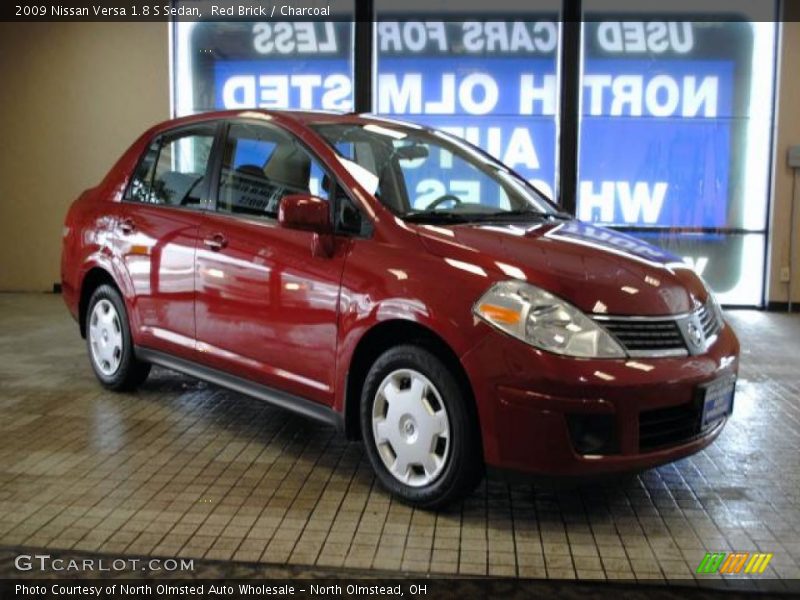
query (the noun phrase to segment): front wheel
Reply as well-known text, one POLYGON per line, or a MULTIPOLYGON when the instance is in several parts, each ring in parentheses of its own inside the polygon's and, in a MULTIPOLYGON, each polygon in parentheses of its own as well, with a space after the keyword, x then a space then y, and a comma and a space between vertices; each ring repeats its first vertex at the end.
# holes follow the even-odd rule
POLYGON ((483 469, 477 425, 464 392, 452 373, 438 357, 422 347, 404 345, 386 351, 375 361, 366 378, 361 397, 361 427, 368 457, 384 487, 407 502, 423 508, 438 508, 457 500, 471 491, 480 479, 483 469))
POLYGON ((98 287, 93 293, 88 304, 86 316, 86 337, 89 354, 94 372, 98 379, 106 388, 117 391, 133 389, 146 379, 150 370, 150 364, 139 361, 134 354, 131 333, 123 299, 115 287, 105 284, 98 287))

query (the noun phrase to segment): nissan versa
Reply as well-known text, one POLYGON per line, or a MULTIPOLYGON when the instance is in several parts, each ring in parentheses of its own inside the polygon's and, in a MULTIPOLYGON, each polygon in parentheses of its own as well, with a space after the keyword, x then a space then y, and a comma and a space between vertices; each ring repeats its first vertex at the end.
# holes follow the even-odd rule
POLYGON ((182 372, 330 423, 352 439, 361 438, 381 484, 404 500, 422 507, 440 507, 470 492, 488 467, 537 475, 580 476, 639 470, 696 453, 717 438, 732 410, 739 344, 708 287, 682 261, 637 239, 574 220, 559 211, 523 178, 476 147, 443 132, 374 117, 310 112, 212 112, 152 127, 135 142, 98 186, 84 192, 70 207, 63 233, 62 284, 65 302, 78 322, 97 378, 110 390, 132 389, 143 382, 153 364, 182 372))

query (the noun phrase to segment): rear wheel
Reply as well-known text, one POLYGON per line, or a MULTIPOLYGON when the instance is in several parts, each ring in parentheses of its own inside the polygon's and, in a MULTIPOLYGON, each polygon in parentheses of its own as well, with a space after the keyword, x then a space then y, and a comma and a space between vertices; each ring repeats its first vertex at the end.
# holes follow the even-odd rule
POLYGON ((150 365, 136 359, 134 355, 131 333, 123 299, 114 287, 105 284, 98 287, 93 293, 88 304, 86 316, 86 339, 91 364, 98 379, 106 388, 119 391, 133 389, 142 383, 148 377, 150 365))
POLYGON ((442 361, 428 350, 416 346, 404 345, 388 350, 378 358, 369 371, 362 391, 361 408, 361 423, 367 454, 382 484, 390 491, 409 503, 425 508, 438 508, 459 499, 471 491, 480 479, 483 469, 476 423, 467 404, 468 399, 454 376, 442 361))

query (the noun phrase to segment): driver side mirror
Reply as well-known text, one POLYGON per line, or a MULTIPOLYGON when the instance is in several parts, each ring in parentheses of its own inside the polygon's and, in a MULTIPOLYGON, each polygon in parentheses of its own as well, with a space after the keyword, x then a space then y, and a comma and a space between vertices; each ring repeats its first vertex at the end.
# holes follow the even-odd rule
POLYGON ((305 194, 292 194, 283 197, 280 202, 278 213, 278 222, 281 227, 308 231, 319 234, 329 234, 333 232, 333 228, 330 213, 330 206, 328 202, 316 196, 305 194))

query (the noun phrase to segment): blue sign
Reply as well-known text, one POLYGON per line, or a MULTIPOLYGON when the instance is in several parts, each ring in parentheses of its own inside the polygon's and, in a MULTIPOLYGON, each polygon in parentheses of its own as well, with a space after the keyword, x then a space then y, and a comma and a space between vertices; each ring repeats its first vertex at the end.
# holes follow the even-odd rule
MULTIPOLYGON (((733 64, 729 61, 593 59, 586 61, 582 94, 583 114, 579 171, 579 216, 584 220, 607 224, 672 227, 678 226, 725 227, 728 221, 731 120, 733 116, 733 64)), ((555 187, 557 81, 553 59, 463 56, 457 61, 437 56, 382 58, 376 86, 377 112, 406 118, 440 128, 480 145, 551 196, 555 187)), ((349 110, 352 105, 352 85, 346 60, 339 58, 217 61, 215 65, 215 94, 217 107, 292 107, 349 110)), ((451 173, 451 178, 461 181, 464 174, 451 173)))
POLYGON ((349 63, 346 59, 314 56, 311 60, 298 57, 255 60, 222 60, 214 63, 214 95, 216 108, 325 108, 331 110, 352 110, 352 82, 349 63))
MULTIPOLYGON (((581 137, 579 217, 604 224, 724 227, 728 216, 728 174, 730 167, 730 121, 733 103, 733 70, 730 61, 654 61, 598 59, 586 62, 582 99, 583 117, 581 137)), ((439 58, 388 58, 381 60, 376 93, 378 112, 404 117, 450 131, 485 148, 551 196, 554 188, 556 143, 555 115, 557 92, 553 60, 544 59, 464 57, 457 61, 439 58)))

